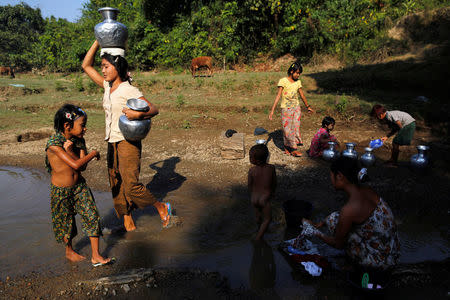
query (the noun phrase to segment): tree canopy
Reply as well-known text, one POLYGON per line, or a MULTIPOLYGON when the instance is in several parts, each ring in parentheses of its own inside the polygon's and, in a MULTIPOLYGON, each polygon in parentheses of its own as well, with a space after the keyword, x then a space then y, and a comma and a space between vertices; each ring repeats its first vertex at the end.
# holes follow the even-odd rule
POLYGON ((250 62, 260 54, 279 56, 289 53, 306 62, 314 53, 335 54, 343 60, 351 62, 375 52, 391 42, 385 31, 396 19, 413 12, 446 5, 444 1, 438 0, 290 0, 171 0, 164 1, 148 0, 90 0, 84 4, 81 18, 74 23, 52 17, 43 19, 39 9, 34 9, 23 3, 13 6, 0 6, 0 64, 13 66, 23 69, 38 67, 53 71, 73 71, 80 70, 81 61, 94 39, 93 27, 102 20, 97 8, 108 6, 120 9, 118 20, 129 28, 127 59, 133 68, 147 69, 156 67, 169 68, 185 68, 192 57, 207 55, 227 64, 239 62, 250 62))

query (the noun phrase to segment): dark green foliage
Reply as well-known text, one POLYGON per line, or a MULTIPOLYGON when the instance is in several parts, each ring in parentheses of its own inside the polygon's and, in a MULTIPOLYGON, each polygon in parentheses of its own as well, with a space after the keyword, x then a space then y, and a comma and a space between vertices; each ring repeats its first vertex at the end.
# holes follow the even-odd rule
POLYGON ((352 63, 359 59, 372 56, 376 53, 386 52, 388 48, 400 47, 387 37, 386 30, 399 18, 417 11, 445 6, 444 1, 434 0, 289 0, 228 0, 170 0, 166 1, 144 0, 91 0, 84 3, 81 19, 74 23, 52 17, 42 20, 40 9, 33 9, 24 3, 14 6, 0 6, 0 64, 17 66, 22 69, 41 68, 51 71, 79 71, 83 57, 94 40, 93 27, 103 20, 97 9, 106 6, 117 7, 120 11, 118 20, 129 28, 127 58, 132 68, 143 70, 156 67, 175 69, 178 73, 189 67, 190 60, 194 57, 206 55, 214 57, 216 68, 241 62, 248 63, 259 54, 264 53, 279 56, 290 53, 305 62, 315 53, 337 54, 343 61, 352 63))
POLYGON ((80 92, 83 92, 85 89, 83 83, 83 78, 79 76, 77 76, 74 81, 74 85, 76 90, 80 92))
POLYGON ((35 42, 44 31, 44 20, 43 20, 39 9, 33 9, 26 4, 22 3, 15 6, 0 6, 0 65, 11 65, 17 68, 27 68, 31 65, 28 60, 33 43, 35 42))

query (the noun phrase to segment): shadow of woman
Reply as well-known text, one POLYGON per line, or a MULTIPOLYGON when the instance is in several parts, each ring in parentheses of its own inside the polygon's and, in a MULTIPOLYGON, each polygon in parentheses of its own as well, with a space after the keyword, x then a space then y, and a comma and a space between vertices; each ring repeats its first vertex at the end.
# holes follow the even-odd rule
POLYGON ((276 279, 276 267, 273 252, 271 247, 263 240, 259 241, 253 241, 253 255, 249 272, 249 279, 250 287, 255 290, 265 289, 274 287, 276 279))
POLYGON ((175 172, 175 168, 177 163, 181 161, 179 157, 172 157, 163 161, 160 161, 150 164, 149 167, 158 172, 153 176, 153 179, 146 186, 157 198, 161 200, 165 198, 169 192, 176 190, 181 187, 183 183, 187 178, 175 172), (157 166, 162 163, 161 167, 157 166))
POLYGON ((273 140, 274 145, 281 150, 284 151, 284 144, 283 137, 283 133, 281 129, 277 130, 276 130, 270 133, 269 134, 268 142, 271 140, 273 140))

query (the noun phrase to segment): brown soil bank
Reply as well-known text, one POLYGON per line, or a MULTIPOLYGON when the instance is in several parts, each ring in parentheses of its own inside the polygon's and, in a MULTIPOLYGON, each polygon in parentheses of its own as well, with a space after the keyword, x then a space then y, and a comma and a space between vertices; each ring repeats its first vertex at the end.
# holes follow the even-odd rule
MULTIPOLYGON (((5 299, 148 299, 281 299, 272 289, 251 290, 243 289, 231 289, 227 279, 216 272, 209 272, 198 269, 136 269, 120 271, 108 267, 100 271, 96 270, 86 273, 74 272, 60 276, 40 276, 33 274, 23 278, 10 281, 0 282, 0 298, 5 299)), ((393 276, 391 283, 382 293, 369 294, 350 288, 343 273, 330 272, 325 274, 319 279, 315 279, 303 273, 294 271, 291 275, 303 284, 315 282, 327 282, 328 289, 333 288, 339 293, 319 294, 310 299, 327 299, 340 295, 339 299, 390 299, 445 299, 447 295, 450 262, 442 263, 434 263, 411 265, 398 270, 393 276)), ((287 299, 305 299, 300 290, 294 293, 287 299)))

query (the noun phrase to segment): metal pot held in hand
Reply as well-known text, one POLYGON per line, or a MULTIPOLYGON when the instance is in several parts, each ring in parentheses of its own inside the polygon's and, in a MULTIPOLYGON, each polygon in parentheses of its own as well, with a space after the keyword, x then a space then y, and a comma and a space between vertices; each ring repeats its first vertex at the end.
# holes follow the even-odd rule
MULTIPOLYGON (((126 140, 133 141, 138 141, 144 139, 147 135, 151 127, 151 119, 135 120, 129 120, 125 115, 121 115, 119 119, 119 128, 126 140)), ((149 107, 146 101, 141 99, 129 99, 127 102, 127 106, 131 109, 138 111, 148 111, 149 107)))
POLYGON ((336 142, 334 142, 330 141, 329 143, 328 141, 329 148, 324 150, 322 154, 323 159, 330 161, 331 161, 339 157, 339 151, 335 150, 336 142))
POLYGON ((358 154, 354 149, 356 145, 355 143, 346 143, 346 149, 342 151, 342 155, 343 157, 347 157, 353 159, 357 159, 358 155, 358 154))
POLYGON ((95 36, 97 40, 102 48, 120 48, 125 49, 126 43, 128 36, 128 30, 126 26, 116 20, 119 10, 115 8, 108 7, 104 7, 97 10, 102 14, 103 18, 103 22, 99 23, 95 25, 94 30, 95 36))

